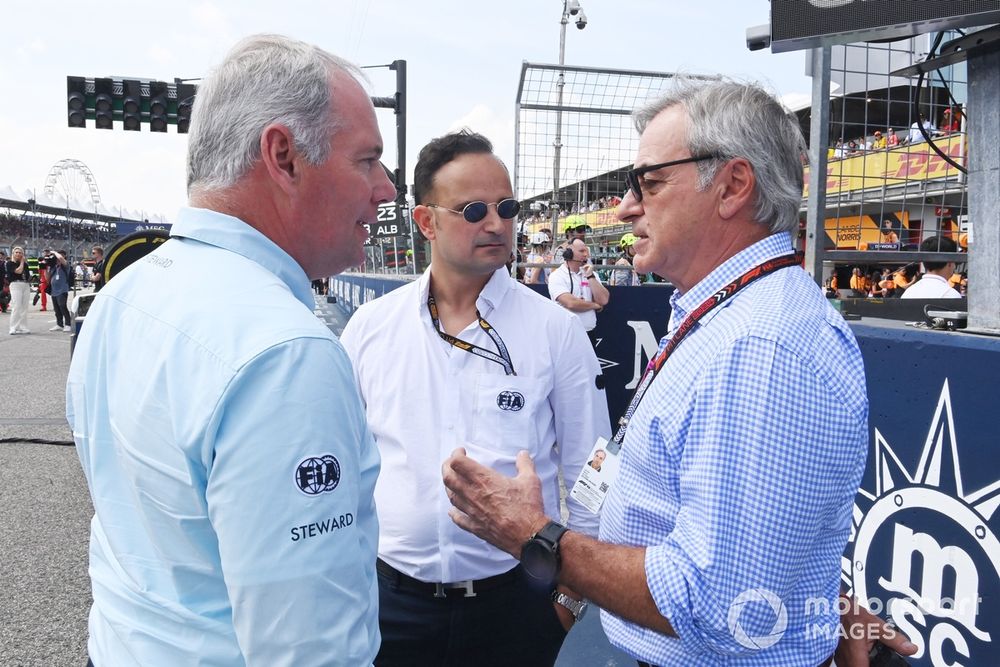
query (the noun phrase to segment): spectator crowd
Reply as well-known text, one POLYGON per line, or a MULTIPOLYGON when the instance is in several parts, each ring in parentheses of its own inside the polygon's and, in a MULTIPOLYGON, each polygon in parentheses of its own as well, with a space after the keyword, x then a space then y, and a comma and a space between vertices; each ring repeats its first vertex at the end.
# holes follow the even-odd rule
POLYGON ((922 114, 917 119, 903 136, 897 135, 895 128, 887 127, 884 132, 876 129, 872 135, 862 135, 857 138, 846 140, 841 136, 828 150, 828 159, 833 160, 856 156, 875 151, 888 150, 905 145, 910 145, 926 141, 925 137, 934 138, 961 132, 963 112, 957 109, 946 108, 942 114, 941 123, 936 126, 922 114))

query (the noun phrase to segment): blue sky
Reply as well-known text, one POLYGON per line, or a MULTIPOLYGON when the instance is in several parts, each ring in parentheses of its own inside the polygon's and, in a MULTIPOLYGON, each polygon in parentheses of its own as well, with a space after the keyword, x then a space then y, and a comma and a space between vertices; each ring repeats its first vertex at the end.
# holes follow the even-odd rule
MULTIPOLYGON (((171 217, 185 203, 184 176, 185 135, 127 132, 67 128, 65 76, 119 76, 168 80, 199 77, 214 65, 238 38, 258 32, 278 32, 309 41, 362 65, 381 65, 400 58, 408 60, 408 173, 420 147, 431 138, 465 125, 490 137, 507 163, 513 163, 515 97, 521 62, 556 63, 562 0, 419 0, 233 1, 149 3, 117 0, 82 2, 5 0, 0 33, 0 186, 41 191, 50 168, 62 158, 84 161, 95 176, 104 203, 171 217)), ((590 24, 582 31, 569 24, 566 42, 566 64, 691 73, 720 73, 762 81, 779 95, 809 93, 802 53, 749 52, 745 45, 745 28, 768 22, 769 0, 581 0, 590 24)), ((395 163, 395 122, 390 110, 377 113, 387 147, 387 163, 395 163)), ((369 69, 374 95, 392 95, 395 81, 392 71, 369 69)))

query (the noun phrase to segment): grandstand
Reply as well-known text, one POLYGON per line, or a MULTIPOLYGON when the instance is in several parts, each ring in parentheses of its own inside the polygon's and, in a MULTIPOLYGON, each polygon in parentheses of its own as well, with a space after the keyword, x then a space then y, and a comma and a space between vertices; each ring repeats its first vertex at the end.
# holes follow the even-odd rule
POLYGON ((120 235, 134 230, 136 225, 169 226, 169 221, 161 215, 147 216, 140 212, 111 207, 104 204, 74 200, 58 201, 58 197, 44 193, 37 197, 30 191, 17 191, 8 186, 0 186, 0 249, 8 251, 15 245, 24 247, 28 256, 35 256, 47 247, 65 249, 72 258, 81 259, 88 258, 93 244, 109 244, 120 235))

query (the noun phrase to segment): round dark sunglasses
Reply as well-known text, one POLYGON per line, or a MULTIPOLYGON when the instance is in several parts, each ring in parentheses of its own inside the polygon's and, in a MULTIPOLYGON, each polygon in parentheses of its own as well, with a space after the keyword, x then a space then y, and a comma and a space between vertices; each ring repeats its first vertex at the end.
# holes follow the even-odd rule
POLYGON ((520 210, 520 203, 516 200, 512 198, 508 198, 495 203, 488 203, 481 201, 474 201, 467 204, 460 210, 451 209, 446 207, 435 204, 426 204, 426 206, 433 208, 439 208, 454 213, 462 215, 467 222, 472 223, 477 223, 483 220, 487 215, 489 206, 496 206, 497 214, 503 219, 511 219, 517 216, 520 210))

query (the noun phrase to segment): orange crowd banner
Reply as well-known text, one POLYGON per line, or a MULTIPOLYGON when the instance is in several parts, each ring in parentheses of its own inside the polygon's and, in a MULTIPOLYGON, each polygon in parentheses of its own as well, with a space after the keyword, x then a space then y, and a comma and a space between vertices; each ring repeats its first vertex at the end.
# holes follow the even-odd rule
MULTIPOLYGON (((956 177, 959 171, 935 153, 926 142, 923 142, 887 150, 870 151, 860 155, 829 161, 827 167, 827 195, 851 191, 900 185, 909 181, 956 177)), ((966 134, 956 134, 934 140, 938 147, 958 164, 965 166, 967 149, 966 134)), ((809 195, 810 171, 807 166, 804 171, 805 180, 804 197, 809 195)))
POLYGON ((824 221, 825 231, 830 242, 837 250, 869 250, 869 244, 899 244, 903 231, 909 229, 909 217, 908 212, 902 211, 891 215, 880 225, 879 219, 866 215, 829 218, 824 221))

